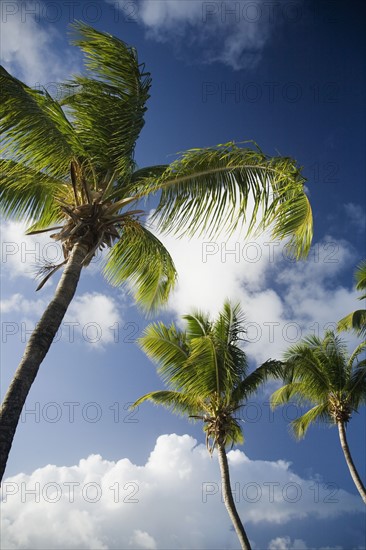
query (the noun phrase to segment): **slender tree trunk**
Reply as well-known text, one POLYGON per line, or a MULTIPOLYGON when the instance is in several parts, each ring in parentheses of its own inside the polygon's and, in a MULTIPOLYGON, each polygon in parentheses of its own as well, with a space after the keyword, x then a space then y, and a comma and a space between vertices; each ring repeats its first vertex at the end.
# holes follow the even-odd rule
POLYGON ((353 462, 350 452, 346 436, 346 431, 344 423, 339 421, 337 423, 341 445, 343 450, 348 467, 355 485, 359 492, 365 504, 366 504, 366 491, 364 486, 353 462))
POLYGON ((218 443, 218 456, 222 481, 222 492, 226 508, 236 532, 243 550, 251 550, 250 544, 242 523, 236 509, 231 490, 229 470, 227 458, 224 445, 218 443))
POLYGON ((0 410, 0 482, 1 482, 21 412, 33 382, 36 376, 41 363, 45 357, 60 326, 67 309, 75 293, 82 268, 82 262, 88 249, 80 242, 74 248, 57 287, 55 294, 32 333, 22 358, 6 394, 0 410))

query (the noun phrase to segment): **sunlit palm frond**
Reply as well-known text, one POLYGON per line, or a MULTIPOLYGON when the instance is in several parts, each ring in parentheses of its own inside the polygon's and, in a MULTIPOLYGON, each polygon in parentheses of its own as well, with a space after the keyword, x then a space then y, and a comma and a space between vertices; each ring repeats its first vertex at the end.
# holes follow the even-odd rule
POLYGON ((200 337, 208 335, 211 329, 212 324, 207 314, 205 314, 199 311, 195 311, 190 314, 181 317, 186 321, 186 330, 187 338, 191 340, 191 339, 200 337))
POLYGON ((7 159, 0 159, 0 195, 1 213, 5 218, 11 217, 17 220, 23 220, 27 225, 30 221, 37 222, 37 228, 46 227, 62 219, 63 215, 56 200, 68 193, 68 186, 64 182, 49 175, 43 172, 39 172, 23 164, 7 159))
POLYGON ((270 379, 278 379, 282 377, 284 371, 282 362, 274 360, 268 360, 245 377, 238 385, 233 387, 231 398, 231 403, 239 403, 246 400, 253 395, 258 392, 261 387, 270 379))
POLYGON ((57 102, 45 91, 31 89, 11 75, 2 67, 0 67, 0 85, 2 97, 0 107, 0 129, 3 139, 2 154, 6 153, 7 157, 22 164, 27 164, 38 172, 44 171, 54 177, 63 177, 68 174, 70 161, 74 155, 83 154, 83 149, 76 133, 57 102))
POLYGON ((356 310, 352 312, 340 320, 337 325, 337 329, 339 332, 346 331, 351 331, 351 330, 355 332, 357 336, 361 337, 366 336, 366 309, 356 310))
POLYGON ((176 281, 176 270, 170 255, 161 242, 149 231, 138 222, 132 220, 122 226, 120 239, 109 251, 104 271, 107 281, 116 286, 123 284, 128 280, 132 292, 138 304, 146 311, 152 311, 167 302, 170 293, 176 281))
POLYGON ((144 71, 144 66, 139 64, 136 50, 112 35, 98 31, 82 22, 76 22, 72 25, 74 33, 73 43, 81 48, 85 55, 86 76, 76 76, 64 86, 64 97, 60 103, 69 107, 76 129, 88 154, 92 158, 97 170, 111 169, 122 175, 126 172, 125 158, 132 160, 135 144, 144 123, 144 116, 151 83, 150 74, 144 71))
MULTIPOLYGON (((337 325, 337 332, 348 331, 352 331, 359 337, 366 337, 366 309, 360 309, 352 312, 347 315, 340 320, 337 325)), ((363 292, 366 288, 366 260, 363 260, 357 267, 354 273, 354 278, 356 282, 356 289, 363 292)), ((366 300, 366 294, 362 293, 358 300, 366 300)))
POLYGON ((184 332, 177 329, 173 323, 169 326, 165 326, 162 322, 150 324, 145 330, 142 337, 138 339, 139 345, 150 359, 159 365, 158 371, 164 382, 175 388, 181 385, 175 382, 175 378, 184 367, 189 355, 189 350, 187 346, 184 332))
POLYGON ((179 392, 164 390, 149 393, 138 399, 133 405, 133 407, 139 406, 142 403, 147 400, 162 405, 177 414, 191 416, 202 414, 202 404, 192 396, 179 392))
POLYGON ((306 255, 310 247, 312 235, 312 217, 310 205, 304 190, 304 179, 294 161, 288 158, 267 156, 259 150, 238 147, 233 142, 213 148, 188 150, 177 160, 173 162, 159 178, 142 178, 136 186, 136 192, 141 196, 161 191, 161 198, 155 213, 155 218, 161 230, 190 235, 206 232, 211 236, 224 230, 230 232, 241 226, 247 221, 249 226, 248 235, 255 230, 260 231, 271 225, 273 237, 280 239, 289 238, 289 247, 297 258, 306 255), (249 196, 254 199, 254 208, 251 213, 247 211, 249 196))
MULTIPOLYGON (((363 260, 358 266, 355 272, 356 289, 360 291, 365 290, 366 288, 366 260, 363 260)), ((358 298, 361 299, 365 299, 366 295, 363 295, 358 298)))
POLYGON ((318 420, 324 422, 332 423, 332 420, 329 414, 328 409, 328 403, 322 403, 315 406, 301 416, 297 419, 291 422, 291 428, 294 434, 297 439, 301 439, 305 436, 307 431, 311 424, 312 424, 318 420))

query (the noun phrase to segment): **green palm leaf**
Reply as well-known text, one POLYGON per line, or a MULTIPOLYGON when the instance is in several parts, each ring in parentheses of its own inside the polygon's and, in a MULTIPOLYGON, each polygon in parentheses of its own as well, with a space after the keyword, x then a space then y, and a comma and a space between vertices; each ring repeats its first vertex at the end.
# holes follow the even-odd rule
MULTIPOLYGON (((366 336, 366 309, 359 309, 361 310, 356 310, 347 315, 340 320, 337 325, 337 331, 353 331, 358 337, 362 337, 366 336)), ((366 260, 363 260, 357 267, 354 274, 354 278, 356 282, 356 290, 362 291, 366 289, 366 260)), ((362 293, 358 300, 366 300, 366 294, 362 293)))
POLYGON ((147 311, 152 311, 166 302, 176 280, 176 272, 174 264, 168 252, 160 241, 149 231, 138 222, 131 220, 123 226, 119 240, 109 251, 104 271, 107 281, 116 286, 123 284, 128 280, 131 287, 130 289, 138 303, 147 311))
POLYGON ((291 427, 296 438, 301 439, 305 436, 307 431, 311 424, 319 420, 323 422, 331 422, 331 418, 329 414, 328 407, 328 403, 323 403, 313 407, 308 411, 297 419, 291 422, 291 427))
POLYGON ((3 138, 3 145, 0 154, 5 154, 11 159, 22 164, 27 164, 39 172, 44 171, 54 177, 63 177, 68 173, 71 159, 75 156, 82 154, 83 150, 77 135, 57 102, 46 92, 37 91, 30 88, 9 74, 4 68, 0 66, 0 84, 2 95, 0 115, 0 128, 3 138))
POLYGON ((304 180, 295 164, 291 159, 281 157, 269 158, 259 150, 238 147, 233 142, 213 148, 201 149, 191 149, 171 164, 159 178, 142 178, 136 185, 136 194, 140 196, 160 191, 162 195, 154 216, 160 230, 190 235, 207 233, 211 236, 225 230, 231 232, 246 222, 248 201, 250 196, 254 198, 254 210, 248 215, 249 234, 255 230, 259 232, 271 226, 273 238, 290 238, 288 246, 297 257, 306 255, 310 247, 312 235, 312 216, 309 202, 304 191, 304 180))
POLYGON ((147 400, 154 402, 155 404, 159 404, 169 409, 176 414, 193 416, 198 415, 203 411, 202 403, 196 400, 195 398, 183 393, 166 390, 150 392, 138 399, 132 406, 133 407, 139 406, 142 403, 147 400))
POLYGON ((12 217, 18 220, 22 220, 27 224, 34 219, 41 220, 39 227, 47 227, 63 218, 63 216, 55 199, 61 199, 69 190, 67 185, 63 182, 43 172, 39 172, 26 165, 5 159, 0 159, 0 194, 1 212, 4 217, 12 217))
POLYGON ((136 50, 127 46, 124 42, 106 33, 100 32, 81 22, 75 22, 73 26, 75 36, 73 43, 81 48, 85 55, 85 65, 87 76, 76 76, 64 86, 64 97, 61 103, 68 106, 72 115, 77 132, 88 154, 93 160, 97 173, 110 169, 122 176, 126 176, 126 164, 130 166, 131 173, 133 168, 132 158, 136 141, 144 124, 144 116, 151 83, 150 74, 144 71, 143 65, 139 65, 136 50))

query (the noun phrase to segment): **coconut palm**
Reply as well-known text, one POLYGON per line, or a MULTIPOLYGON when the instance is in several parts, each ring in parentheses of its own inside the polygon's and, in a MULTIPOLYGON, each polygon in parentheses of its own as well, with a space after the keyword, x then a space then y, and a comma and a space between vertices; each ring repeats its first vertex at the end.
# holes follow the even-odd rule
MULTIPOLYGON (((360 309, 352 312, 338 322, 337 329, 339 331, 348 331, 352 330, 359 336, 366 336, 366 309, 360 309)), ((356 283, 356 289, 360 291, 366 291, 366 260, 363 260, 355 270, 354 276, 356 283)), ((359 298, 359 300, 366 300, 366 295, 364 292, 359 298)))
POLYGON ((0 162, 0 196, 3 215, 24 221, 29 225, 28 235, 52 230, 51 237, 62 244, 64 259, 59 265, 44 265, 41 270, 43 277, 38 289, 60 268, 64 270, 55 294, 30 339, 3 403, 0 415, 0 473, 2 477, 22 408, 34 379, 76 290, 81 271, 101 248, 108 250, 103 272, 110 283, 120 285, 128 281, 137 302, 146 310, 154 310, 166 301, 177 277, 172 259, 160 241, 144 226, 142 205, 148 196, 157 195, 157 205, 153 219, 157 229, 187 235, 207 231, 214 235, 221 227, 231 231, 247 221, 250 231, 271 227, 273 238, 289 238, 289 247, 296 257, 307 255, 312 239, 312 213, 304 188, 304 179, 294 161, 289 158, 267 156, 256 146, 240 147, 232 143, 210 148, 188 150, 169 165, 138 168, 134 161, 134 147, 143 125, 151 81, 150 75, 138 61, 136 50, 114 37, 79 22, 73 25, 74 44, 81 48, 85 59, 85 74, 74 77, 61 86, 62 97, 56 101, 45 91, 33 90, 0 67, 2 98, 0 109, 0 130, 4 139, 0 162), (254 199, 254 207, 246 221, 248 197, 254 199))
POLYGON ((249 373, 246 356, 240 345, 244 332, 243 324, 244 318, 239 306, 226 301, 215 322, 211 322, 207 315, 197 312, 183 317, 186 322, 186 331, 178 330, 174 324, 167 326, 162 323, 149 324, 138 343, 150 359, 158 363, 158 371, 168 388, 167 390, 154 391, 139 398, 133 405, 136 406, 147 400, 163 405, 175 412, 203 422, 203 428, 206 434, 206 444, 211 455, 216 448, 217 450, 222 482, 222 492, 225 505, 243 549, 250 549, 249 541, 235 506, 231 490, 228 463, 225 447, 244 442, 240 422, 236 415, 248 398, 254 394, 270 374, 275 375, 282 371, 280 363, 270 360, 253 372, 249 373))
POLYGON ((306 413, 291 422, 293 433, 299 439, 303 438, 311 424, 318 421, 322 421, 337 426, 342 449, 353 480, 362 498, 366 504, 366 491, 352 459, 349 448, 346 435, 346 428, 353 414, 360 406, 366 402, 366 359, 360 359, 360 355, 366 347, 366 342, 361 343, 349 357, 345 342, 331 331, 327 331, 323 339, 313 335, 306 338, 299 343, 289 348, 285 354, 284 373, 285 385, 274 392, 271 398, 272 408, 282 405, 293 399, 297 400, 300 404, 313 405, 306 413))

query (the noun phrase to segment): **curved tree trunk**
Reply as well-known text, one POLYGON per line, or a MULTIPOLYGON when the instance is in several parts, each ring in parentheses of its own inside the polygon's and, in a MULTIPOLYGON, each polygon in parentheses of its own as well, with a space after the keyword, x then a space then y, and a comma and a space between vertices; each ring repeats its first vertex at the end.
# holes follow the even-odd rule
POLYGON ((20 363, 6 394, 0 410, 0 482, 1 482, 21 412, 32 384, 35 379, 40 365, 48 351, 76 290, 82 268, 82 262, 87 252, 86 246, 80 243, 74 247, 56 290, 54 297, 46 309, 39 322, 32 333, 20 363))
POLYGON ((349 470, 356 487, 358 490, 365 504, 366 504, 366 491, 364 486, 353 462, 350 452, 346 436, 345 424, 342 422, 337 422, 340 440, 341 444, 349 470))
POLYGON ((222 492, 225 505, 238 537, 243 550, 252 550, 249 541, 237 511, 234 502, 231 489, 228 463, 224 445, 218 443, 218 456, 222 481, 222 492))

